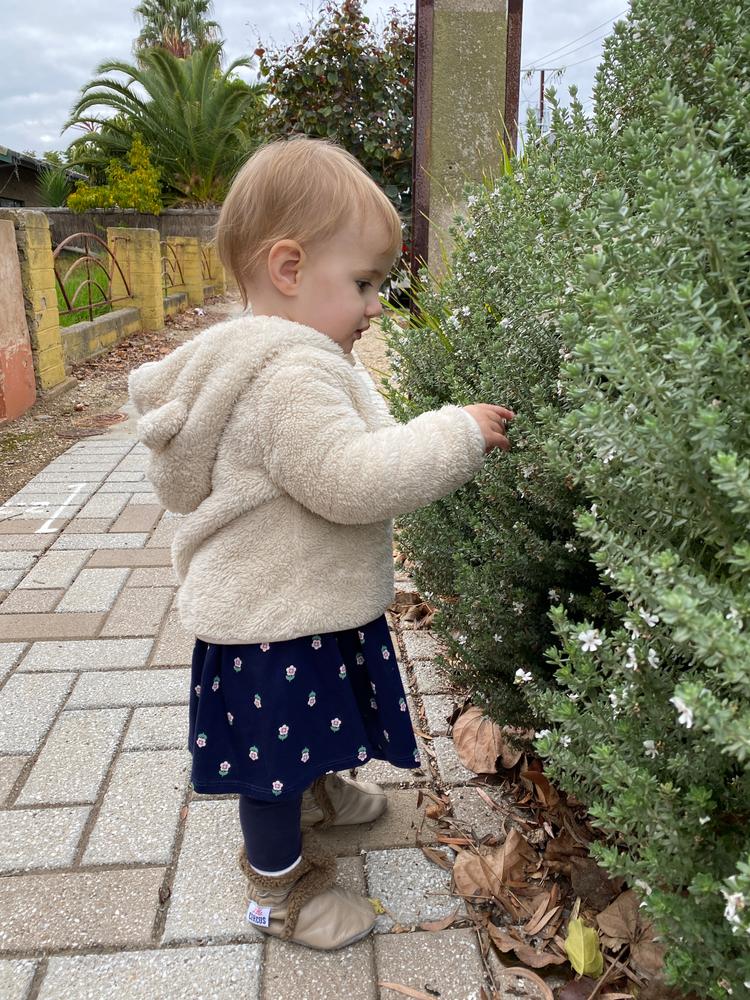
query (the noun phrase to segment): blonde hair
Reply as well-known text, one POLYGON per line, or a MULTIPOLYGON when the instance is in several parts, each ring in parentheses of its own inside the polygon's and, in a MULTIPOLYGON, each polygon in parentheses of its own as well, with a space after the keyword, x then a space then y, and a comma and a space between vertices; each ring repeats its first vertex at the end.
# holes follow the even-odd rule
POLYGON ((240 289, 244 306, 248 305, 247 286, 256 268, 274 244, 282 239, 294 239, 305 249, 330 239, 353 215, 361 221, 375 219, 384 223, 388 241, 382 252, 396 256, 402 247, 402 225, 399 215, 386 195, 356 158, 331 141, 300 136, 265 144, 252 154, 235 177, 221 210, 216 229, 216 242, 220 260, 233 275, 240 289))

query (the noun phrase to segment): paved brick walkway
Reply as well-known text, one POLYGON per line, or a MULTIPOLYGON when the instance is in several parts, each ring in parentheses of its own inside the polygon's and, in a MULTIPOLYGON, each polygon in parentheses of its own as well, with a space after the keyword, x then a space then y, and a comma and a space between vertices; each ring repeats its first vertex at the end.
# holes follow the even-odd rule
MULTIPOLYGON (((0 996, 6 1000, 161 1000, 238 1000, 339 1000, 392 1000, 401 995, 377 983, 401 983, 447 1000, 479 1000, 486 971, 472 927, 433 932, 415 929, 415 924, 452 913, 461 902, 450 895, 450 874, 428 860, 416 844, 434 842, 435 829, 417 805, 419 787, 450 788, 456 815, 482 835, 491 817, 454 753, 444 720, 453 703, 448 686, 432 662, 437 645, 429 633, 395 631, 414 725, 427 727, 430 739, 420 738, 425 769, 410 772, 374 761, 358 772, 387 786, 389 807, 383 818, 366 827, 341 828, 321 834, 339 855, 339 883, 381 899, 386 909, 371 937, 344 951, 324 955, 264 937, 244 921, 244 885, 235 861, 241 838, 234 796, 201 796, 190 792, 186 733, 191 641, 177 619, 169 546, 179 518, 161 509, 144 476, 146 453, 132 435, 132 424, 74 445, 0 508, 0 618, 0 972, 0 996)), ((495 963, 499 997, 533 996, 495 963)))

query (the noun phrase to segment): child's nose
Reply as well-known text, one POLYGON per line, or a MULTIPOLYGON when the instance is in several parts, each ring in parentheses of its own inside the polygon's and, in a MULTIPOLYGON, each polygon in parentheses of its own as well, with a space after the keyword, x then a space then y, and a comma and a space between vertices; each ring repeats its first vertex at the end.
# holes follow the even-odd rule
POLYGON ((383 307, 379 297, 379 295, 369 302, 365 312, 368 317, 379 317, 383 312, 383 307))

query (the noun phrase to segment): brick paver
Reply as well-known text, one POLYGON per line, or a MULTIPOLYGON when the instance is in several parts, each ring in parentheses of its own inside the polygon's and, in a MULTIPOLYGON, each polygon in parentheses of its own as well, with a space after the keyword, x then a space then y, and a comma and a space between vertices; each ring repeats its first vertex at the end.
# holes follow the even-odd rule
MULTIPOLYGON (((378 984, 391 982, 449 1000, 470 1000, 489 987, 475 932, 468 922, 436 933, 418 928, 420 922, 466 912, 461 901, 450 894, 450 873, 427 858, 420 845, 436 844, 437 826, 424 817, 430 798, 417 802, 420 789, 448 790, 457 822, 480 837, 501 827, 496 815, 468 784, 474 776, 457 759, 446 719, 455 703, 449 680, 433 662, 441 647, 429 631, 403 628, 390 618, 423 764, 411 771, 373 760, 356 773, 387 788, 386 815, 368 826, 333 828, 317 835, 338 854, 337 884, 378 899, 385 910, 377 919, 376 934, 340 952, 319 953, 265 937, 245 921, 245 884, 236 862, 241 839, 235 796, 199 796, 188 789, 187 714, 192 637, 183 630, 177 613, 170 547, 181 518, 163 511, 145 478, 147 455, 122 424, 110 435, 78 442, 0 508, 0 591, 10 591, 0 606, 0 876, 0 997, 38 1000, 193 1000, 198 996, 254 1000, 388 1000, 401 994, 378 984)), ((501 1000, 516 995, 499 967, 495 980, 501 1000)), ((410 593, 414 584, 402 573, 398 589, 410 593)))

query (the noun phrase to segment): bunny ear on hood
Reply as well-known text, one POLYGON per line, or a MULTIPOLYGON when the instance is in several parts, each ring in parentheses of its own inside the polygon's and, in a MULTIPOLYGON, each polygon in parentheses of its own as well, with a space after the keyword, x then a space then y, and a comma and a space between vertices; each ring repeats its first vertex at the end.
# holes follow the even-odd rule
POLYGON ((170 511, 186 514, 195 510, 211 493, 213 468, 222 435, 239 396, 272 358, 303 343, 342 355, 341 348, 326 336, 311 328, 276 317, 242 317, 212 326, 162 360, 144 364, 129 375, 129 395, 140 417, 137 427, 137 437, 149 450, 148 477, 161 504, 170 511))

